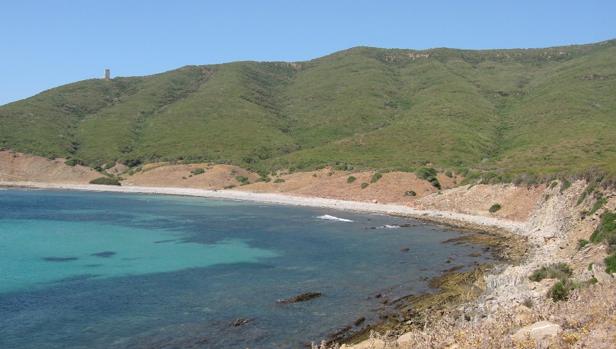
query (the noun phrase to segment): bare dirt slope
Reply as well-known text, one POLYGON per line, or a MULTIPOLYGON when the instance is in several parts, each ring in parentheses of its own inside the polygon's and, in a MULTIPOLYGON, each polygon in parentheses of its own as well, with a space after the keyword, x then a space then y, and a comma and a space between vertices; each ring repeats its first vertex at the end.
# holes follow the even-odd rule
POLYGON ((240 190, 259 192, 277 192, 298 195, 371 202, 404 204, 421 209, 447 211, 501 218, 518 221, 526 221, 542 196, 546 186, 483 185, 455 187, 461 178, 452 178, 439 174, 438 178, 443 190, 439 190, 430 183, 417 177, 414 173, 400 172, 383 173, 381 178, 375 182, 370 181, 375 172, 363 172, 353 173, 328 169, 323 169, 318 171, 287 174, 277 176, 283 181, 260 182, 240 187, 240 190), (489 212, 490 207, 497 202, 503 208, 493 213, 489 212), (355 177, 355 181, 348 182, 349 176, 355 177), (362 189, 362 183, 368 183, 366 187, 362 189), (411 196, 409 192, 414 192, 416 196, 411 196))
MULTIPOLYGON (((375 181, 371 180, 375 172, 357 172, 335 171, 329 168, 308 172, 300 172, 276 176, 273 181, 256 183, 244 186, 238 189, 259 192, 276 192, 300 195, 359 201, 376 201, 380 203, 401 203, 410 204, 420 197, 434 193, 438 190, 427 181, 418 178, 414 173, 400 172, 383 173, 381 178, 375 181), (404 195, 411 191, 415 192, 416 196, 404 195), (349 182, 349 177, 355 177, 353 181, 349 182)), ((439 175, 439 181, 444 189, 452 188, 455 184, 455 179, 439 175)))
POLYGON ((545 189, 545 185, 533 186, 517 186, 508 184, 498 185, 481 185, 463 186, 448 190, 436 195, 430 195, 420 199, 416 202, 417 208, 457 212, 478 215, 489 215, 506 219, 520 221, 526 221, 535 208, 544 193, 545 189), (490 207, 495 204, 501 205, 501 209, 493 213, 489 212, 490 207))
POLYGON ((125 179, 122 184, 125 185, 146 186, 159 187, 180 187, 210 189, 221 189, 240 185, 238 178, 245 177, 250 181, 255 181, 259 176, 241 168, 236 166, 226 165, 214 165, 205 163, 197 164, 173 164, 157 163, 144 165, 142 170, 130 175, 126 174, 121 176, 125 179), (198 174, 198 169, 203 169, 204 172, 198 174))
POLYGON ((0 151, 0 181, 25 181, 36 182, 61 183, 84 184, 95 178, 101 177, 101 174, 91 168, 79 165, 75 166, 69 166, 64 163, 66 159, 58 158, 53 160, 42 157, 24 154, 8 151, 0 151))

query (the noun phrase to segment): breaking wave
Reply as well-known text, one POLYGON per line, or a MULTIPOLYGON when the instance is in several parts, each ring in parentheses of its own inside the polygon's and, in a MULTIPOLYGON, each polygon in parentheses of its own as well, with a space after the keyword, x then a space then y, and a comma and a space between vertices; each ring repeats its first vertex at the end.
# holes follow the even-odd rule
POLYGON ((319 219, 336 221, 343 222, 353 222, 352 220, 348 219, 341 218, 329 215, 323 215, 316 217, 319 219))

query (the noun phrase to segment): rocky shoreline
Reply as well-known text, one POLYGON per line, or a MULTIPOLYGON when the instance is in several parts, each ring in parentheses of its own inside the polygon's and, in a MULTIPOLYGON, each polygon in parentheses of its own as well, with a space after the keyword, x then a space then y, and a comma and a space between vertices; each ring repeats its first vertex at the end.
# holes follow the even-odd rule
POLYGON ((455 266, 438 276, 434 277, 428 281, 430 287, 433 291, 428 293, 407 295, 390 301, 384 300, 391 311, 387 314, 381 315, 378 322, 364 325, 361 329, 356 326, 347 326, 329 336, 325 341, 328 346, 339 344, 351 345, 360 343, 369 339, 372 332, 386 333, 390 336, 400 336, 414 328, 426 326, 426 313, 445 313, 449 309, 474 300, 485 290, 484 276, 491 272, 494 272, 505 265, 512 265, 520 263, 526 255, 529 247, 525 238, 497 229, 487 231, 465 226, 461 227, 456 225, 443 223, 444 225, 461 230, 463 235, 457 238, 444 241, 443 243, 466 244, 471 244, 484 246, 484 252, 489 253, 495 258, 496 263, 487 263, 477 264, 467 271, 459 271, 461 266, 455 266))
MULTIPOLYGON (((603 244, 580 245, 579 241, 588 238, 597 227, 601 213, 616 209, 616 195, 608 188, 603 189, 602 197, 607 199, 602 207, 596 210, 596 201, 586 200, 589 183, 578 181, 569 186, 559 183, 546 188, 542 199, 536 206, 524 229, 511 232, 524 240, 528 249, 517 262, 500 264, 486 270, 477 269, 474 275, 452 273, 434 281, 443 288, 440 293, 411 298, 409 306, 417 320, 411 319, 371 333, 367 340, 350 342, 341 346, 348 349, 421 348, 612 348, 616 342, 613 334, 616 329, 616 300, 613 296, 616 283, 613 275, 606 273, 603 258, 607 255, 603 244), (559 280, 554 278, 535 281, 528 277, 535 271, 557 263, 567 266, 576 286, 563 300, 557 301, 548 296, 559 280), (448 288, 452 287, 468 298, 451 296, 448 288), (458 300, 442 306, 452 299, 458 300)), ((324 344, 325 348, 339 346, 324 344)))

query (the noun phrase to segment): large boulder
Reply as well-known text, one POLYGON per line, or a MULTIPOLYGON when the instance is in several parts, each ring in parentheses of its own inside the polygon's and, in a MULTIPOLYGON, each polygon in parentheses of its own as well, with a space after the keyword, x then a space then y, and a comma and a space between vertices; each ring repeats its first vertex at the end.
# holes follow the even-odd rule
POLYGON ((377 339, 369 339, 367 340, 366 340, 351 346, 347 345, 342 345, 340 349, 384 349, 386 348, 386 344, 383 340, 377 339))
POLYGON ((547 321, 540 321, 527 326, 522 328, 512 335, 512 340, 520 342, 527 340, 528 338, 533 339, 538 342, 550 339, 556 337, 562 330, 560 326, 551 322, 547 321))
POLYGON ((311 300, 319 297, 323 295, 319 292, 306 292, 287 299, 281 299, 277 300, 277 303, 284 304, 289 304, 303 302, 311 300))

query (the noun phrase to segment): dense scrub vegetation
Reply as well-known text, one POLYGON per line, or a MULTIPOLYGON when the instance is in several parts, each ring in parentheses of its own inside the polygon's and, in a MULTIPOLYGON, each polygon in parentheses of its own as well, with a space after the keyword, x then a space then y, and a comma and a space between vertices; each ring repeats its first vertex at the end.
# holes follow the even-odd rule
MULTIPOLYGON (((462 174, 468 178, 481 178, 485 181, 532 181, 539 176, 579 173, 591 167, 612 174, 616 173, 616 40, 589 45, 521 50, 490 50, 478 51, 443 49, 420 51, 358 47, 306 62, 239 62, 217 65, 193 66, 146 77, 116 78, 109 81, 93 79, 58 87, 24 100, 0 107, 0 147, 44 156, 70 158, 70 164, 83 163, 92 167, 118 161, 129 165, 158 161, 200 162, 205 161, 233 163, 251 169, 269 172, 278 169, 311 169, 329 165, 338 167, 414 171, 428 167, 462 174)), ((438 182, 433 175, 430 179, 438 189, 438 182)))
POLYGON ((545 279, 558 279, 549 290, 547 296, 551 298, 554 301, 560 301, 568 299, 569 295, 574 289, 585 287, 598 281, 593 276, 591 279, 584 281, 578 281, 572 278, 573 272, 570 266, 565 263, 556 263, 544 266, 534 271, 529 277, 531 281, 539 282, 545 279))
POLYGON ((437 177, 437 173, 436 169, 432 168, 422 167, 415 174, 419 177, 418 178, 426 180, 430 182, 435 188, 440 189, 441 189, 441 185, 437 177))
POLYGON ((616 212, 607 211, 602 214, 600 223, 590 237, 590 242, 597 243, 607 243, 609 256, 604 260, 606 265, 606 272, 611 273, 616 273, 616 212))
POLYGON ((558 263, 544 266, 534 271, 529 278, 532 281, 538 282, 544 279, 566 279, 572 275, 572 271, 569 265, 562 263, 558 263))

